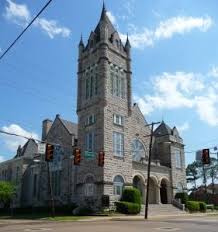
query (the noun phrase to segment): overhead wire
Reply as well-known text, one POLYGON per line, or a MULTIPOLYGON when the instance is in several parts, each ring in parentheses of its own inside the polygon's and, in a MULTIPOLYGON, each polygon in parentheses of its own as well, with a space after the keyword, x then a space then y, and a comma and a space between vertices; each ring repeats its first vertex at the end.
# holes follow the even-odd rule
POLYGON ((3 58, 15 44, 27 30, 33 23, 41 14, 48 6, 52 1, 53 0, 49 0, 43 7, 36 15, 28 24, 23 30, 16 38, 3 53, 4 54, 0 55, 0 62, 3 58))

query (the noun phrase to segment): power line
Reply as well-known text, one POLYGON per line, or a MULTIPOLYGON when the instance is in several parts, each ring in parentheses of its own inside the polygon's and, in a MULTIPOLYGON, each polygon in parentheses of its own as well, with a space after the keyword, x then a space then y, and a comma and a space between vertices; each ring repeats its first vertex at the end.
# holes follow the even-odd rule
POLYGON ((33 23, 39 16, 47 7, 52 1, 53 0, 49 0, 45 5, 38 13, 31 21, 26 27, 18 36, 6 50, 0 57, 0 60, 3 59, 3 58, 15 44, 25 32, 33 23))
MULTIPOLYGON (((58 146, 65 147, 69 148, 69 146, 65 146, 55 143, 48 141, 43 141, 35 138, 29 137, 14 133, 7 132, 3 130, 0 130, 0 133, 5 134, 11 136, 21 137, 27 139, 27 140, 32 139, 33 139, 38 142, 43 143, 48 143, 52 145, 56 145, 58 146)), ((124 148, 123 152, 135 152, 132 150, 125 150, 124 148)), ((193 153, 197 151, 195 151, 184 151, 184 153, 193 153)), ((105 150, 105 152, 113 152, 113 150, 105 150)), ((149 150, 148 149, 146 146, 146 149, 144 149, 145 152, 149 150)))

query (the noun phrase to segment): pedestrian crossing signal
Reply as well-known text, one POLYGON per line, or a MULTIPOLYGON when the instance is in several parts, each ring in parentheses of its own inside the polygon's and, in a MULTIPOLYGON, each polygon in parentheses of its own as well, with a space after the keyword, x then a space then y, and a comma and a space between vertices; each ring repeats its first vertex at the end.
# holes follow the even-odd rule
POLYGON ((210 164, 210 156, 209 149, 203 149, 202 152, 202 163, 205 164, 210 164))
POLYGON ((54 150, 54 145, 48 144, 46 144, 46 148, 45 161, 50 162, 53 160, 54 150))

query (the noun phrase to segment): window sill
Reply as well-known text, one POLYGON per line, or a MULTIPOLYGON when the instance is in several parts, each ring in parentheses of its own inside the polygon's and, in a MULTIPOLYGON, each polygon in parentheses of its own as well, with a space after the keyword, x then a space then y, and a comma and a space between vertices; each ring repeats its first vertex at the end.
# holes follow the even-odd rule
POLYGON ((114 125, 122 128, 124 127, 124 125, 116 124, 118 123, 113 123, 114 125))
POLYGON ((113 157, 117 159, 124 160, 124 155, 122 156, 118 156, 120 155, 113 154, 113 157))

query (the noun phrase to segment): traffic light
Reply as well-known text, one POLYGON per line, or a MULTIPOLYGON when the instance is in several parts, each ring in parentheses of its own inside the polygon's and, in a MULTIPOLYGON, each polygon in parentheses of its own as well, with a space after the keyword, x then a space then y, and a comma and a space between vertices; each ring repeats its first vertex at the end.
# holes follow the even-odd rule
POLYGON ((73 152, 74 158, 74 165, 79 165, 81 161, 81 149, 77 148, 75 148, 73 152))
POLYGON ((102 151, 101 150, 98 154, 98 166, 104 167, 102 166, 104 166, 104 159, 105 153, 102 151))
POLYGON ((209 149, 203 149, 202 152, 202 163, 205 164, 210 164, 210 156, 209 149))
POLYGON ((49 162, 53 160, 54 149, 54 145, 48 144, 46 144, 46 150, 45 157, 45 161, 49 162))

